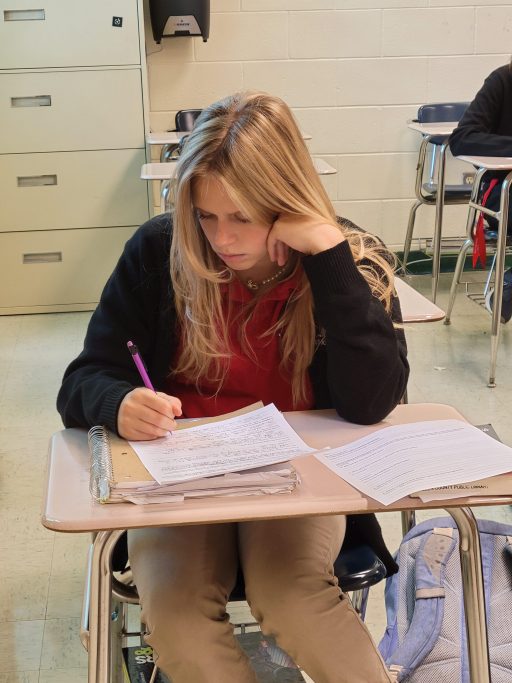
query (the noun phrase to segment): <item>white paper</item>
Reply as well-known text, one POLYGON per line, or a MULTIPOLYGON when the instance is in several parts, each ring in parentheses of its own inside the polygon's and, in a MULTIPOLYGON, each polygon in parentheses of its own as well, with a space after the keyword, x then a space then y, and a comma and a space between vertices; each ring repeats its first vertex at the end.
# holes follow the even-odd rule
POLYGON ((512 496, 512 477, 509 473, 501 476, 482 479, 472 482, 461 483, 417 492, 413 495, 419 498, 424 502, 429 502, 435 500, 444 500, 448 499, 475 496, 512 496))
POLYGON ((389 504, 407 495, 424 489, 453 484, 458 484, 512 471, 512 449, 490 437, 477 428, 458 420, 438 420, 412 423, 384 428, 345 446, 316 453, 316 457, 338 475, 365 494, 384 504, 389 504))
POLYGON ((294 431, 274 405, 270 405, 223 421, 210 423, 175 431, 171 435, 152 441, 129 442, 144 465, 154 479, 160 484, 191 480, 203 477, 245 470, 286 461, 313 451, 294 431))

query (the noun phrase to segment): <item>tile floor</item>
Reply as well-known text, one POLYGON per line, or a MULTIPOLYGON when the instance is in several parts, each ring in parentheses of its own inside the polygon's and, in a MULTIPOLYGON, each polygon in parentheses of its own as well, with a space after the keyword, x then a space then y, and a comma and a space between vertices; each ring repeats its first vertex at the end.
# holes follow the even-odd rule
MULTIPOLYGON (((47 443, 50 434, 62 427, 54 403, 63 370, 80 349, 89 313, 0 317, 0 525, 0 683, 81 683, 86 681, 86 656, 78 638, 87 536, 53 534, 40 525, 47 443)), ((490 319, 488 314, 461 294, 458 298, 450 327, 437 323, 406 327, 412 370, 409 391, 409 402, 440 402, 454 405, 473 423, 492 423, 503 441, 512 445, 512 386, 512 325, 503 328, 498 361, 497 387, 492 391, 485 386, 490 350, 490 319)), ((383 633, 384 615, 381 590, 375 588, 372 593, 367 621, 376 640, 383 633)), ((398 515, 388 514, 381 518, 389 545, 395 549, 401 537, 398 515)), ((426 276, 414 276, 409 282, 427 294, 431 283, 426 276)), ((486 515, 512 520, 508 508, 486 510, 486 515)), ((443 276, 439 301, 441 308, 446 302, 449 276, 443 276)))

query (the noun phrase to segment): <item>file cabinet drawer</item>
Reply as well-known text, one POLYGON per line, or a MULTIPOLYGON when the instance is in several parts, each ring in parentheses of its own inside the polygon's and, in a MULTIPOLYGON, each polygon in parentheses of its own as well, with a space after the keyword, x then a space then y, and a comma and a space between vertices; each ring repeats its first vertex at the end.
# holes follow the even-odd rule
POLYGON ((61 307, 70 307, 77 305, 79 310, 92 309, 98 301, 102 290, 120 255, 124 245, 136 228, 132 227, 57 231, 44 231, 0 234, 0 314, 57 310, 61 307))
POLYGON ((0 189, 2 196, 0 207, 0 231, 34 230, 137 225, 148 219, 147 184, 139 179, 140 169, 145 159, 145 151, 141 149, 57 153, 23 154, 12 154, 0 155, 0 189))
POLYGON ((112 70, 24 73, 0 73, 0 149, 2 153, 15 153, 129 148, 143 147, 145 143, 140 69, 118 69, 112 70))
POLYGON ((0 64, 3 69, 50 67, 96 66, 105 65, 140 64, 137 5, 137 0, 39 0, 5 0, 0 11, 0 64))

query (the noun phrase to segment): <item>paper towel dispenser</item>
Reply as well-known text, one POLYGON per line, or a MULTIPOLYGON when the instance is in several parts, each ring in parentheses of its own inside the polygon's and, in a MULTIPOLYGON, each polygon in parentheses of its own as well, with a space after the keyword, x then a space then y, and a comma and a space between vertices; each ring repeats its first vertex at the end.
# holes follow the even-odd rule
POLYGON ((160 43, 162 37, 196 36, 202 36, 204 43, 209 38, 210 17, 210 0, 150 0, 149 5, 153 36, 156 43, 160 43))

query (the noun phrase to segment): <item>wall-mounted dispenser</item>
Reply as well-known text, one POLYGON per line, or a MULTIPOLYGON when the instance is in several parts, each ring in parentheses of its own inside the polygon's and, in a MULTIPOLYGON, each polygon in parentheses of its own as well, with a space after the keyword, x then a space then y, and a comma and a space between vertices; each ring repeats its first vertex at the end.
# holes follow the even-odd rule
POLYGON ((210 18, 210 0, 149 0, 150 14, 154 41, 159 44, 162 37, 197 36, 202 36, 204 43, 209 38, 210 18))

